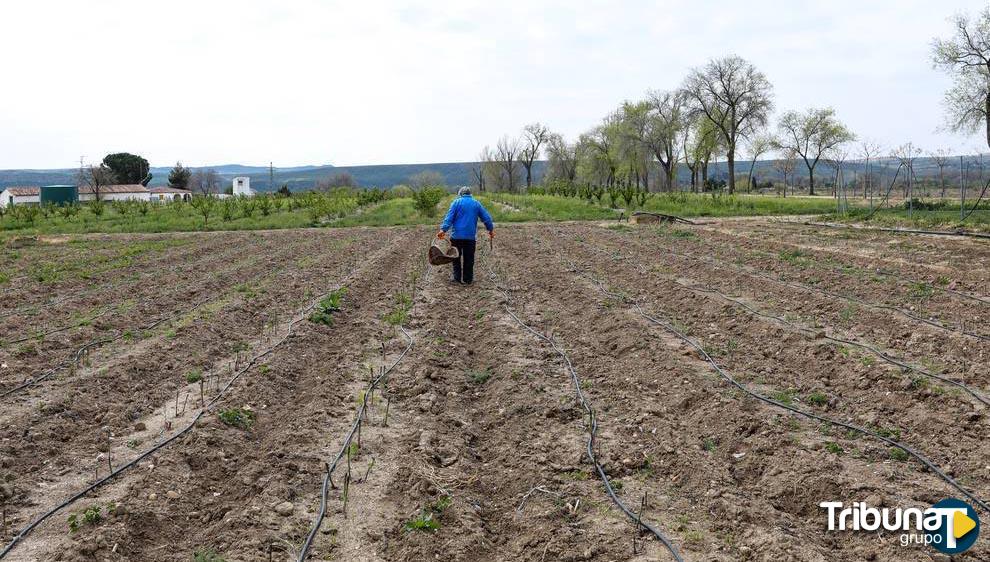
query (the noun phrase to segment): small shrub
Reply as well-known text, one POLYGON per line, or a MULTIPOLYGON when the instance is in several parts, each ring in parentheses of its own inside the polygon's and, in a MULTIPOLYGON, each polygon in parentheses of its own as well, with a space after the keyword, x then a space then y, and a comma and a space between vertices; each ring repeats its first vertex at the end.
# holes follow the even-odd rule
POLYGON ((332 326, 333 322, 333 314, 340 310, 341 301, 346 291, 346 287, 342 287, 326 295, 317 305, 313 313, 310 314, 309 320, 314 323, 332 326))
POLYGON ((223 410, 219 414, 219 418, 224 424, 246 430, 250 429, 255 420, 255 416, 252 411, 239 408, 232 408, 223 410))
POLYGON ((414 207, 418 213, 426 217, 434 217, 437 213, 437 206, 440 202, 447 194, 446 190, 436 187, 427 187, 413 192, 414 207))
POLYGON ((467 373, 469 380, 473 383, 478 385, 483 384, 488 381, 492 377, 490 372, 487 368, 482 370, 469 370, 467 373))

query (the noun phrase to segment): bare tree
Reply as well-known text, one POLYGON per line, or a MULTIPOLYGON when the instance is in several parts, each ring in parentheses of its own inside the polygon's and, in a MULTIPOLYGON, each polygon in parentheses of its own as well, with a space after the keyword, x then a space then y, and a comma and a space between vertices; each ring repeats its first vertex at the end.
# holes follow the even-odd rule
POLYGON ((929 156, 938 168, 941 197, 943 200, 946 196, 946 185, 944 173, 945 167, 948 165, 951 154, 949 150, 945 148, 940 148, 929 152, 929 156))
POLYGON ((783 183, 782 186, 782 192, 784 197, 786 197, 787 191, 787 178, 796 169, 797 154, 792 151, 786 150, 781 154, 781 158, 775 161, 774 164, 775 169, 781 173, 783 183))
POLYGON ((550 132, 547 127, 539 123, 533 123, 524 127, 522 145, 523 145, 519 155, 520 162, 526 171, 526 182, 527 188, 532 187, 532 170, 534 162, 540 157, 542 146, 547 142, 550 132))
POLYGON ((204 195, 209 195, 219 193, 220 189, 221 179, 219 174, 216 170, 212 169, 198 169, 193 173, 190 181, 190 185, 193 191, 198 192, 204 195))
POLYGON ((881 154, 882 148, 880 144, 865 139, 860 145, 859 155, 864 159, 864 170, 865 180, 863 188, 863 199, 867 198, 868 192, 872 194, 873 181, 871 159, 875 159, 881 154))
POLYGON ((759 133, 752 135, 748 143, 748 150, 750 154, 751 162, 749 172, 749 178, 748 182, 749 186, 748 192, 758 185, 754 177, 755 165, 760 156, 770 151, 775 146, 776 140, 772 135, 764 133, 759 133))
POLYGON ((519 172, 519 159, 522 148, 522 143, 517 139, 504 136, 499 140, 493 153, 493 160, 498 169, 499 185, 511 192, 515 191, 519 172))
POLYGON ((952 20, 955 31, 951 39, 934 39, 932 46, 932 59, 935 67, 953 74, 954 84, 946 93, 944 102, 946 107, 948 125, 951 130, 972 133, 984 129, 988 146, 990 146, 990 8, 983 8, 973 20, 966 14, 958 14, 952 20))
POLYGON ((809 195, 815 195, 814 170, 820 160, 842 143, 854 140, 855 136, 840 122, 835 117, 835 111, 831 108, 819 109, 811 108, 802 114, 791 110, 781 116, 778 125, 778 132, 776 148, 796 153, 802 158, 808 170, 809 178, 809 195))
POLYGON ((443 175, 441 173, 434 170, 423 170, 409 177, 407 180, 410 186, 414 189, 418 190, 427 187, 438 187, 445 186, 446 182, 443 175))
POLYGON ((905 199, 909 199, 913 194, 913 181, 915 178, 914 167, 916 159, 922 154, 922 149, 915 147, 910 141, 894 149, 892 157, 898 161, 905 171, 906 181, 904 192, 905 199))
POLYGON ((773 106, 772 86, 766 76, 747 61, 737 56, 733 55, 724 58, 711 60, 705 67, 691 71, 682 88, 691 103, 695 112, 703 115, 714 124, 724 143, 728 166, 728 184, 730 193, 734 192, 735 176, 735 153, 739 139, 754 130, 766 125, 773 106))
POLYGON ((557 134, 551 134, 547 141, 546 152, 548 161, 546 175, 546 179, 561 180, 570 183, 574 182, 577 174, 577 159, 576 146, 565 141, 561 135, 557 134))
POLYGON ((492 159, 490 148, 486 145, 479 154, 478 161, 471 164, 470 169, 473 181, 480 191, 485 191, 486 184, 487 168, 490 167, 492 159))
POLYGON ((117 180, 113 172, 105 165, 101 163, 97 165, 91 165, 81 168, 78 175, 78 184, 89 188, 93 195, 95 201, 101 201, 106 187, 115 184, 117 180))
POLYGON ((350 188, 354 187, 358 187, 358 182, 353 176, 353 175, 347 172, 339 172, 327 177, 319 179, 315 183, 315 190, 326 192, 339 187, 346 187, 350 188))

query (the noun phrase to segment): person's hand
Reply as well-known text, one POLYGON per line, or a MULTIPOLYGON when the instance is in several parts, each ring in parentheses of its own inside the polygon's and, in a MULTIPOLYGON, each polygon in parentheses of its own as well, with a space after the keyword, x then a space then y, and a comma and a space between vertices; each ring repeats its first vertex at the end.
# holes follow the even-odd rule
POLYGON ((441 240, 445 238, 446 234, 446 232, 442 230, 440 230, 437 234, 437 238, 441 240))
POLYGON ((493 239, 495 235, 494 229, 487 232, 490 239, 493 239))

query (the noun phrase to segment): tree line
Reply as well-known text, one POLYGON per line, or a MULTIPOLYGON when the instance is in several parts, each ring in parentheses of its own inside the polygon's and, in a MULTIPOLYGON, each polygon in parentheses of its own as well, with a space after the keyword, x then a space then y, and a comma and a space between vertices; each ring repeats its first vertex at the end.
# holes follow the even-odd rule
MULTIPOLYGON (((504 135, 493 147, 485 146, 471 172, 475 183, 482 190, 518 191, 534 186, 534 162, 544 156, 547 161, 542 183, 672 192, 678 188, 679 167, 685 167, 691 192, 724 188, 733 194, 740 185, 749 189, 757 186, 756 163, 761 156, 775 154, 774 166, 783 180, 785 196, 789 176, 791 184, 805 183, 811 196, 816 194, 816 178, 822 177, 822 164, 832 169, 826 182, 834 187, 848 181, 841 168, 852 157, 862 162, 865 173, 856 180, 864 192, 875 187, 874 163, 886 167, 892 161, 908 187, 915 178, 915 160, 926 154, 937 167, 943 196, 946 190, 945 171, 951 152, 947 147, 925 151, 908 142, 885 151, 877 142, 859 139, 829 106, 784 110, 773 120, 774 94, 772 82, 755 65, 739 56, 731 55, 713 59, 689 72, 678 89, 649 91, 642 100, 625 101, 572 142, 540 123, 527 124, 518 136, 504 135), (708 173, 713 162, 725 161, 728 175, 724 182, 708 173), (745 183, 738 182, 740 164, 745 164, 745 183)), ((964 14, 953 17, 953 37, 932 41, 932 64, 954 75, 954 85, 944 96, 948 130, 970 134, 983 129, 990 147, 990 8, 984 8, 975 18, 964 14)))

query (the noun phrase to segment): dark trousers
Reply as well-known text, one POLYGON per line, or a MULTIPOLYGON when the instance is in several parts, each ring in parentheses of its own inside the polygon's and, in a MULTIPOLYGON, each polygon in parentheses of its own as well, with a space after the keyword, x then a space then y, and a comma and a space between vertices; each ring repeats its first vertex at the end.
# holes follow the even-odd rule
POLYGON ((458 259, 452 262, 452 278, 454 282, 472 283, 473 281, 476 240, 462 239, 451 239, 451 244, 459 250, 460 256, 458 259))

